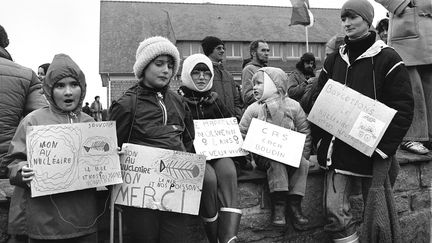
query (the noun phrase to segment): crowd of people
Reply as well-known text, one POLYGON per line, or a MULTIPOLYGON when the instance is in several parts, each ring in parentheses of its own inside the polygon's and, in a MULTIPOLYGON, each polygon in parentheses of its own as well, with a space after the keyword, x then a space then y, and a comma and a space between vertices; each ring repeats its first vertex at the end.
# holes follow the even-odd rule
MULTIPOLYGON (((254 153, 241 158, 220 158, 206 161, 199 213, 209 242, 214 243, 236 242, 242 214, 239 204, 237 178, 237 169, 254 168, 266 172, 272 208, 270 223, 276 227, 285 227, 290 220, 297 231, 305 230, 310 223, 301 206, 305 194, 310 155, 315 153, 325 174, 323 207, 326 220, 324 228, 334 242, 400 242, 400 230, 392 190, 399 168, 395 155, 398 148, 419 154, 427 154, 431 148, 432 128, 432 36, 426 29, 432 25, 431 1, 377 0, 390 11, 389 18, 383 20, 373 29, 374 7, 366 0, 347 0, 341 8, 341 23, 345 33, 334 37, 326 44, 326 54, 322 69, 316 71, 316 56, 308 51, 301 56, 294 70, 288 74, 278 67, 268 67, 270 47, 264 39, 258 39, 250 42, 250 59, 244 62, 241 83, 236 83, 231 75, 223 66, 225 43, 216 36, 204 37, 201 43, 204 54, 193 54, 183 61, 180 90, 176 92, 170 89, 169 84, 180 68, 181 61, 179 52, 174 44, 165 37, 157 36, 146 38, 137 47, 133 71, 138 82, 110 106, 108 120, 116 121, 118 145, 130 143, 193 153, 194 127, 193 120, 236 117, 242 135, 253 132, 249 129, 252 119, 258 119, 274 125, 301 133, 306 137, 299 167, 295 168, 254 153), (306 119, 328 79, 340 83, 395 110, 395 114, 372 156, 367 156, 306 119), (350 210, 349 196, 355 191, 361 191, 364 203, 364 216, 361 234, 350 210)), ((86 78, 78 65, 66 54, 57 54, 53 60, 38 67, 38 73, 15 63, 6 48, 10 42, 5 31, 0 25, 0 81, 2 85, 0 107, 0 176, 8 179, 15 188, 10 204, 8 230, 11 242, 97 242, 98 208, 95 188, 30 198, 30 183, 35 176, 27 161, 26 135, 28 126, 101 121, 103 108, 98 95, 90 106, 88 102, 82 107, 86 92, 86 78)), ((125 240, 129 242, 189 242, 188 217, 184 214, 141 208, 122 206, 125 240)))

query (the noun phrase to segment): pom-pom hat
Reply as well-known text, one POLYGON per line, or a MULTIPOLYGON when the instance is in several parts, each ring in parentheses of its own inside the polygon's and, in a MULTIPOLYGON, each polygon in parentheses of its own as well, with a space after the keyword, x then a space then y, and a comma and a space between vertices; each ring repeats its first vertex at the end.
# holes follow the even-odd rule
POLYGON ((137 79, 141 78, 144 70, 150 62, 156 58, 161 55, 168 55, 172 57, 174 62, 173 75, 177 73, 179 69, 180 59, 180 55, 178 50, 174 44, 165 37, 158 36, 154 36, 146 39, 141 42, 136 52, 136 60, 133 69, 135 75, 137 79))

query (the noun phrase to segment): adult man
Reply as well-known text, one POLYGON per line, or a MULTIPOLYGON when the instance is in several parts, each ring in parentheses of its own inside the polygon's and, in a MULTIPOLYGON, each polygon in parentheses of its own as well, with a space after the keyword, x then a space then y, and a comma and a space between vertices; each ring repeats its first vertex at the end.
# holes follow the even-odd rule
MULTIPOLYGON (((2 26, 0 26, 0 98, 0 178, 8 178, 7 164, 3 163, 3 159, 6 155, 11 141, 14 135, 19 123, 24 116, 34 110, 47 105, 46 101, 42 94, 42 87, 40 81, 34 72, 30 69, 14 63, 10 55, 5 48, 9 45, 9 40, 6 32, 2 26)), ((27 228, 24 212, 20 203, 19 193, 15 189, 16 198, 13 197, 10 205, 8 222, 9 220, 8 234, 16 235, 12 237, 15 242, 27 242, 26 237, 27 228)))
POLYGON ((83 112, 91 116, 91 110, 89 106, 89 103, 87 102, 85 102, 85 105, 82 109, 83 112))
POLYGON ((372 156, 368 157, 332 135, 320 129, 314 128, 313 133, 314 138, 320 144, 317 152, 320 165, 327 168, 325 183, 324 198, 327 221, 324 230, 329 233, 335 242, 358 242, 355 222, 350 211, 349 196, 353 191, 360 191, 354 186, 361 185, 361 190, 365 204, 363 228, 362 232, 363 242, 398 242, 399 238, 398 219, 394 207, 394 200, 391 188, 390 181, 394 182, 397 170, 390 170, 393 166, 398 167, 398 163, 393 158, 399 144, 410 126, 413 114, 413 100, 408 73, 399 55, 380 40, 376 40, 376 33, 369 30, 374 16, 374 9, 368 0, 349 0, 342 6, 341 13, 342 25, 346 34, 345 43, 340 50, 329 55, 325 61, 323 70, 319 76, 316 97, 329 78, 344 85, 362 94, 376 100, 397 111, 372 156))
POLYGON ((314 80, 315 75, 314 71, 316 67, 315 58, 313 53, 308 52, 303 54, 299 61, 296 65, 296 69, 288 76, 288 96, 296 101, 300 101, 306 91, 312 84, 314 80))
POLYGON ((252 76, 262 67, 267 66, 269 53, 270 50, 268 44, 263 40, 256 40, 251 42, 249 47, 250 51, 251 61, 243 68, 242 73, 242 91, 241 91, 244 104, 244 108, 246 108, 251 104, 256 101, 253 94, 253 89, 252 76))
POLYGON ((102 105, 99 100, 100 100, 100 98, 99 96, 95 96, 95 99, 92 103, 90 107, 91 112, 92 112, 93 117, 95 120, 96 121, 102 121, 102 109, 103 111, 102 105))
POLYGON ((224 44, 219 38, 211 36, 206 36, 202 41, 201 45, 205 55, 209 57, 213 64, 214 71, 214 75, 212 91, 215 91, 219 96, 232 115, 234 115, 240 121, 242 114, 242 104, 240 95, 236 86, 233 78, 223 67, 222 62, 225 49, 224 48, 224 44))
POLYGON ((401 148, 419 154, 425 154, 429 152, 428 148, 432 150, 432 50, 432 2, 429 0, 418 0, 414 1, 404 0, 375 0, 386 8, 390 13, 390 26, 388 36, 388 44, 398 52, 407 67, 411 82, 412 90, 414 97, 414 118, 412 124, 401 145, 401 148))

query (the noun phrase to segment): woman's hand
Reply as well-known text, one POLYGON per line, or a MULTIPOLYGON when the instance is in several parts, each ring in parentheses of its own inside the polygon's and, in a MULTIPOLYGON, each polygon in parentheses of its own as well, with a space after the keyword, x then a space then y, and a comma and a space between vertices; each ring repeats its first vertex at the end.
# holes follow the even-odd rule
POLYGON ((26 165, 21 169, 22 181, 25 183, 30 187, 30 182, 33 180, 34 176, 34 172, 32 168, 28 167, 28 165, 26 165))

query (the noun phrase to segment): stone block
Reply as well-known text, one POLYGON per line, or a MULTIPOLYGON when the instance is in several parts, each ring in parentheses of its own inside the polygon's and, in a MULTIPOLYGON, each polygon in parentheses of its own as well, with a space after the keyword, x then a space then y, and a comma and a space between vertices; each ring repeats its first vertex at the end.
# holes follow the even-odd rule
POLYGON ((406 213, 410 212, 410 197, 407 192, 403 192, 399 193, 394 193, 395 199, 396 210, 399 215, 402 215, 406 213))
POLYGON ((303 198, 302 205, 302 209, 305 215, 309 218, 311 223, 309 227, 316 227, 324 225, 325 220, 324 216, 323 203, 323 198, 324 178, 323 174, 309 174, 308 177, 305 197, 303 198))
POLYGON ((411 194, 411 210, 414 211, 418 211, 426 209, 432 209, 431 206, 431 202, 432 188, 427 188, 429 189, 423 189, 419 191, 417 191, 411 194))
POLYGON ((421 186, 423 187, 427 187, 431 188, 432 186, 432 161, 427 162, 423 163, 420 166, 420 176, 421 186))
POLYGON ((10 179, 0 179, 0 202, 6 201, 12 196, 14 188, 14 186, 10 185, 9 180, 10 179))
POLYGON ((432 229, 431 222, 432 214, 430 209, 428 210, 424 210, 407 215, 400 218, 401 234, 402 238, 402 242, 431 243, 431 227, 432 229))
POLYGON ((261 204, 261 196, 263 188, 263 184, 256 183, 250 182, 240 182, 238 185, 238 196, 240 204, 240 208, 246 208, 253 207, 261 204))
POLYGON ((395 184, 394 189, 397 192, 402 191, 415 190, 419 188, 420 184, 419 170, 417 165, 411 164, 406 164, 408 165, 401 166, 401 168, 395 184))

